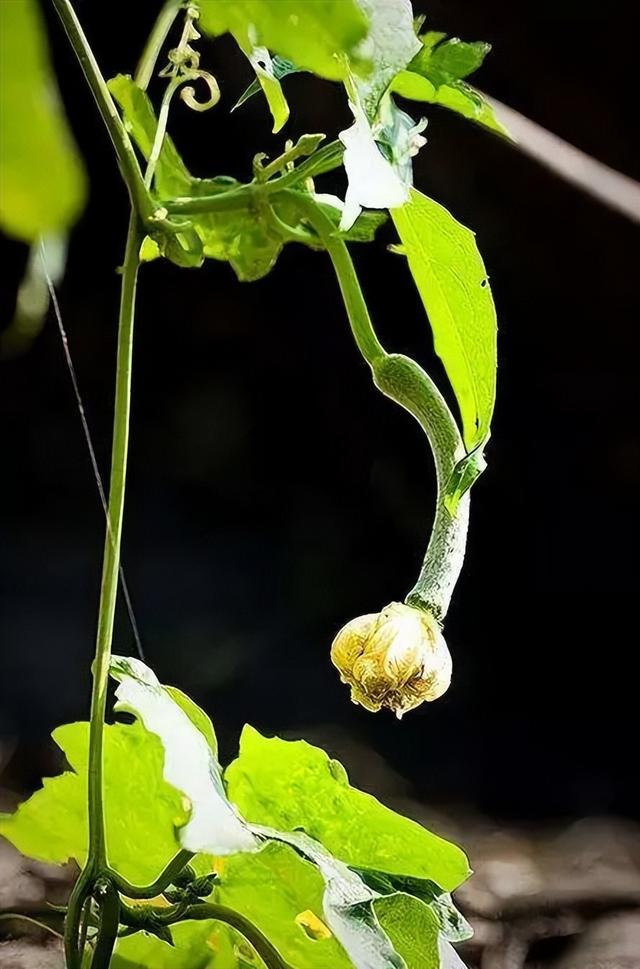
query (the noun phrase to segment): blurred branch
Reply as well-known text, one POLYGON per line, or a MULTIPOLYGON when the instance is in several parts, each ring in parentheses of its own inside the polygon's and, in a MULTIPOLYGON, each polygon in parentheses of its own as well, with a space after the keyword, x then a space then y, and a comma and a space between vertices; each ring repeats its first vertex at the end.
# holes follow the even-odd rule
POLYGON ((518 149, 536 160, 560 177, 636 222, 640 222, 640 183, 597 160, 496 99, 484 94, 485 98, 493 107, 499 120, 505 125, 515 140, 518 149))

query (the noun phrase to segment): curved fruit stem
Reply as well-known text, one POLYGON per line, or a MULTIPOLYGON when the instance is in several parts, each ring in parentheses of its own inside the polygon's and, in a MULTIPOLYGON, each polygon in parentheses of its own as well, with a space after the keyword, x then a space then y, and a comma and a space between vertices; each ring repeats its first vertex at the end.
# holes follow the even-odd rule
POLYGON ((451 514, 445 505, 446 487, 455 466, 465 455, 465 448, 456 422, 448 406, 433 381, 416 362, 403 355, 387 353, 377 337, 348 248, 338 234, 334 224, 309 195, 298 192, 284 191, 288 198, 296 201, 302 215, 317 233, 332 260, 355 341, 362 355, 371 368, 375 385, 383 393, 409 411, 421 425, 429 441, 436 465, 438 488, 436 512, 428 546, 418 581, 406 598, 407 603, 429 613, 441 622, 445 617, 453 591, 462 567, 466 545, 469 508, 469 494, 460 499, 455 514, 451 514))

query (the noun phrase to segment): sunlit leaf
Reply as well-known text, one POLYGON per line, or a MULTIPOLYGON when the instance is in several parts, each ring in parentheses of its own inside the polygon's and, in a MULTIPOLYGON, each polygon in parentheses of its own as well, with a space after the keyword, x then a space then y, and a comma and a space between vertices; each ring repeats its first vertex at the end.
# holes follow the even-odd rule
POLYGON ((289 106, 283 93, 279 78, 275 75, 271 58, 266 48, 258 47, 251 50, 248 55, 250 61, 255 71, 258 83, 265 95, 273 120, 273 132, 277 134, 289 119, 289 106))
POLYGON ((171 946, 151 935, 143 932, 121 939, 117 943, 109 969, 172 969, 236 969, 236 965, 228 959, 228 948, 226 954, 225 963, 215 961, 215 951, 216 943, 221 946, 223 941, 218 942, 218 923, 189 921, 177 924, 171 927, 171 933, 175 946, 171 946))
POLYGON ((247 820, 286 831, 300 829, 319 842, 338 859, 349 865, 433 880, 444 890, 451 891, 469 876, 467 857, 458 847, 440 838, 420 825, 395 813, 371 796, 350 786, 344 768, 320 749, 301 741, 291 742, 263 736, 247 725, 241 736, 239 757, 227 769, 225 776, 229 795, 247 820))
POLYGON ((356 969, 407 969, 406 964, 396 951, 378 920, 372 904, 379 897, 362 880, 359 876, 334 857, 319 843, 303 832, 281 832, 269 827, 254 826, 253 831, 262 831, 266 837, 293 847, 296 852, 316 866, 324 882, 322 908, 325 922, 348 955, 356 969))
MULTIPOLYGON (((153 106, 146 92, 141 89, 130 76, 120 74, 107 81, 110 92, 122 109, 125 126, 140 150, 145 159, 149 158, 156 134, 157 120, 153 106)), ((171 138, 165 135, 154 173, 154 184, 160 196, 169 197, 188 193, 191 177, 171 138)))
POLYGON ((244 50, 256 47, 263 47, 322 77, 337 80, 344 78, 349 69, 360 69, 366 66, 358 49, 359 43, 367 34, 367 20, 355 0, 226 0, 200 0, 200 25, 205 31, 215 36, 230 31, 244 50))
MULTIPOLYGON (((144 884, 153 880, 180 848, 175 829, 186 822, 189 813, 182 794, 163 780, 164 750, 159 740, 138 724, 130 725, 117 724, 105 726, 105 803, 107 848, 111 864, 131 881, 144 884)), ((88 844, 87 803, 88 723, 77 723, 58 727, 52 736, 64 753, 71 769, 57 777, 45 779, 41 790, 36 791, 12 816, 0 815, 0 833, 26 855, 47 862, 64 863, 72 857, 80 866, 85 862, 88 844)))
POLYGON ((464 80, 480 67, 491 46, 483 42, 464 42, 456 38, 445 40, 446 34, 431 31, 421 37, 422 47, 405 69, 397 73, 391 84, 392 91, 406 98, 435 104, 445 107, 503 136, 510 137, 506 129, 496 117, 493 109, 480 92, 476 90, 464 80))
POLYGON ((429 79, 409 70, 399 72, 390 86, 392 91, 408 99, 435 104, 447 108, 501 136, 510 137, 508 131, 497 118, 491 105, 475 89, 463 82, 459 82, 455 85, 445 84, 437 88, 429 79))
POLYGON ((438 945, 439 933, 439 925, 437 917, 430 908, 418 900, 407 895, 397 894, 381 898, 375 902, 375 911, 396 951, 404 959, 407 969, 440 969, 440 961, 438 945))
MULTIPOLYGON (((271 72, 275 80, 280 81, 285 77, 293 73, 299 73, 301 69, 285 58, 276 55, 271 58, 271 72)), ((231 110, 233 111, 240 107, 261 90, 260 82, 256 79, 246 89, 237 101, 231 110)))
POLYGON ((199 851, 222 855, 254 850, 257 846, 256 840, 227 799, 215 753, 201 729, 201 721, 194 722, 192 711, 186 713, 183 702, 177 702, 171 692, 160 684, 152 670, 138 659, 114 656, 111 661, 110 670, 112 677, 118 681, 116 710, 131 713, 140 718, 147 730, 160 738, 165 751, 164 774, 166 781, 185 795, 189 800, 191 811, 188 822, 178 831, 181 847, 195 852, 199 851))
POLYGON ((388 213, 384 211, 363 211, 349 229, 345 231, 339 231, 339 224, 345 204, 338 198, 334 196, 319 194, 315 194, 314 199, 327 217, 335 224, 336 232, 346 242, 369 242, 374 240, 377 230, 388 220, 388 213))
POLYGON ((0 227, 9 234, 29 242, 44 234, 60 232, 71 225, 81 211, 86 191, 84 171, 68 127, 49 60, 44 26, 36 0, 4 0, 0 4, 0 227))
POLYGON ((460 409, 465 445, 470 452, 488 437, 495 398, 497 360, 496 356, 497 320, 487 274, 472 231, 462 225, 441 205, 413 189, 410 202, 392 213, 409 266, 431 324, 436 351, 443 361, 460 409))
POLYGON ((386 896, 400 893, 411 896, 429 906, 439 922, 440 930, 448 940, 458 942, 470 938, 473 934, 471 927, 454 905, 450 894, 444 891, 433 880, 386 873, 370 869, 354 869, 367 885, 381 895, 386 896))
POLYGON ((437 87, 464 79, 480 67, 491 48, 490 44, 483 42, 464 42, 457 38, 444 39, 444 35, 438 32, 429 32, 421 38, 423 45, 409 66, 410 70, 427 78, 437 87))
MULTIPOLYGON (((188 217, 184 231, 166 239, 161 237, 143 242, 142 255, 144 262, 163 255, 182 266, 199 266, 205 257, 229 262, 240 281, 252 281, 263 277, 272 269, 287 239, 269 216, 271 211, 267 205, 259 214, 247 199, 247 205, 226 211, 202 213, 188 217), (160 244, 165 248, 161 253, 160 244)), ((166 135, 155 171, 154 185, 161 198, 180 196, 192 197, 217 195, 240 186, 239 182, 227 176, 204 179, 196 178, 189 173, 170 137, 166 135)), ((144 157, 148 157, 153 143, 157 123, 153 107, 147 95, 128 76, 119 75, 108 82, 111 92, 123 110, 125 123, 144 157)))
POLYGON ((333 934, 320 939, 311 939, 296 919, 302 912, 310 912, 326 925, 323 909, 324 882, 317 868, 287 845, 271 841, 257 854, 235 856, 223 859, 216 867, 219 873, 219 880, 214 893, 215 900, 239 911, 261 930, 289 963, 299 969, 352 969, 352 964, 333 934))

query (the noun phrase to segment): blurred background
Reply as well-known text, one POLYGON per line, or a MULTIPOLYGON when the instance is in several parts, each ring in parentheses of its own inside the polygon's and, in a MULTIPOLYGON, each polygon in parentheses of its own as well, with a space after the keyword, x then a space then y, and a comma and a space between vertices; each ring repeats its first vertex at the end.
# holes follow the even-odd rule
MULTIPOLYGON (((486 969, 527 965, 637 967, 640 948, 640 787, 637 781, 638 587, 636 511, 640 483, 638 225, 560 180, 506 143, 435 107, 410 104, 413 116, 428 115, 427 144, 415 161, 415 183, 477 232, 499 313, 499 393, 486 473, 474 488, 468 557, 445 628, 454 661, 454 683, 444 698, 398 721, 354 707, 328 659, 331 640, 344 621, 403 597, 414 582, 429 535, 435 477, 427 443, 408 415, 377 394, 352 342, 328 257, 288 245, 269 278, 240 285, 227 264, 209 262, 197 273, 159 262, 142 271, 135 354, 130 468, 122 558, 147 659, 162 681, 177 684, 206 708, 217 725, 224 761, 233 758, 241 725, 322 744, 344 762, 354 782, 466 843, 477 875, 459 898, 477 922, 478 940, 468 957, 486 969)), ((50 317, 31 345, 0 360, 0 530, 0 785, 5 809, 60 766, 48 733, 58 723, 87 717, 104 522, 54 319, 50 317)), ((435 0, 413 4, 433 29, 495 45, 475 84, 615 169, 639 180, 633 22, 620 3, 435 0)), ((51 20, 53 53, 68 114, 91 178, 91 200, 73 235, 59 300, 101 468, 108 475, 118 287, 128 205, 106 135, 58 25, 51 20)), ((228 174, 247 180, 253 153, 282 150, 261 97, 227 113, 250 79, 248 65, 231 43, 202 41, 203 65, 221 79, 223 102, 207 115, 192 114, 177 101, 170 127, 189 167, 198 175, 228 174)), ((416 356, 449 392, 417 294, 403 261, 386 250, 395 232, 387 225, 374 244, 352 249, 384 345, 416 356)), ((133 70, 153 14, 154 4, 84 3, 77 9, 106 76, 133 70)), ((293 113, 284 136, 344 129, 350 118, 340 87, 298 74, 284 82, 293 113)), ((1 325, 10 326, 27 247, 2 239, 1 325)), ((118 652, 134 651, 125 609, 119 611, 115 641, 118 652)), ((340 173, 317 182, 326 191, 344 192, 340 173)))

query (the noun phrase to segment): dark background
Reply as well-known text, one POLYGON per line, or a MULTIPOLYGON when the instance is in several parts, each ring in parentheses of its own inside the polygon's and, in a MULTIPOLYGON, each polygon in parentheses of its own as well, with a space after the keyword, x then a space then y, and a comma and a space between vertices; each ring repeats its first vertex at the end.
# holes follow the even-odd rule
MULTIPOLYGON (((243 722, 288 736, 342 732, 377 751, 431 804, 465 804, 499 818, 539 819, 605 812, 640 815, 633 762, 637 747, 637 547, 633 533, 640 469, 638 431, 638 227, 555 178, 500 140, 435 107, 411 105, 429 116, 428 142, 415 163, 416 184, 475 230, 491 277, 500 320, 499 396, 486 473, 474 490, 467 562, 445 629, 454 660, 454 685, 444 698, 398 721, 354 707, 328 659, 332 636, 347 619, 402 598, 415 579, 427 539, 434 498, 434 477, 428 446, 411 418, 376 393, 352 342, 327 257, 290 245, 266 280, 240 285, 226 264, 210 263, 198 273, 159 263, 142 271, 136 341, 130 472, 123 558, 147 657, 162 680, 181 685, 213 715, 228 760, 243 722)), ((0 500, 0 735, 21 738, 9 772, 18 784, 36 784, 47 734, 57 722, 86 717, 104 524, 55 325, 52 318, 27 354, 0 362, 1 453, 0 500)), ((495 45, 477 81, 479 86, 608 164, 640 179, 631 133, 637 122, 634 27, 620 3, 451 1, 429 4, 430 27, 495 45)), ((55 58, 70 118, 91 176, 91 202, 73 235, 61 305, 103 473, 108 470, 119 263, 125 238, 126 202, 110 146, 58 25, 51 20, 55 58)), ((226 113, 249 79, 249 68, 230 43, 201 43, 204 65, 220 77, 224 101, 210 113, 195 116, 177 103, 171 129, 194 172, 249 177, 252 154, 281 148, 261 99, 226 113)), ((402 260, 386 251, 394 230, 385 227, 376 243, 353 251, 385 345, 417 356, 446 387, 417 295, 402 260)), ((85 2, 77 8, 106 75, 132 70, 153 15, 153 5, 85 2)), ((293 115, 286 137, 323 129, 333 136, 350 122, 341 88, 300 75, 285 81, 293 115)), ((3 243, 3 322, 7 323, 26 254, 20 245, 3 243)), ((117 624, 116 650, 131 651, 133 640, 123 611, 117 624)), ((337 174, 320 183, 327 191, 345 189, 337 174)))

